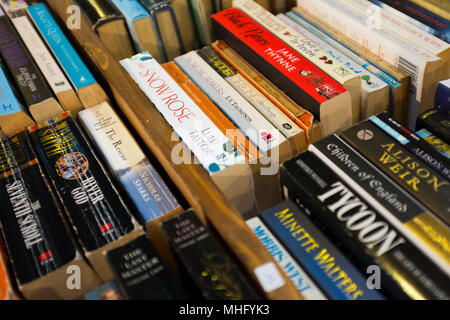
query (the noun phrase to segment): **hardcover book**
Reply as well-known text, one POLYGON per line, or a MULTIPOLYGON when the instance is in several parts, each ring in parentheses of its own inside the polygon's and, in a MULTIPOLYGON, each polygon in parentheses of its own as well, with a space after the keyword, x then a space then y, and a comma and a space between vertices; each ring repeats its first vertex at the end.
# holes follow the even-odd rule
POLYGON ((165 183, 153 167, 131 134, 109 104, 105 102, 80 112, 79 117, 80 121, 93 141, 107 163, 112 173, 124 188, 132 201, 144 222, 147 223, 173 211, 181 210, 181 207, 165 183))
MULTIPOLYGON (((416 246, 417 241, 412 241, 389 217, 390 213, 386 214, 380 211, 380 205, 367 201, 368 197, 352 187, 357 184, 343 178, 341 171, 330 165, 335 160, 341 161, 322 149, 340 150, 332 147, 336 146, 334 136, 330 136, 309 149, 314 153, 307 152, 294 159, 283 164, 282 173, 282 185, 285 197, 288 197, 309 214, 312 220, 328 234, 333 242, 339 244, 339 248, 358 266, 360 270, 366 272, 370 266, 378 266, 381 272, 379 289, 388 297, 392 299, 447 299, 449 292, 445 284, 448 280, 447 275, 435 265, 421 249, 416 246)), ((355 175, 361 172, 367 172, 364 188, 373 195, 377 192, 366 185, 376 185, 377 177, 366 171, 366 166, 360 165, 360 170, 355 175)), ((399 194, 399 203, 406 198, 402 194, 391 189, 389 194, 393 197, 399 194)), ((349 161, 353 161, 354 156, 347 154, 349 161)), ((404 206, 412 202, 407 198, 404 206)), ((415 240, 416 235, 411 236, 415 240)), ((426 248, 425 253, 430 249, 426 248)))
POLYGON ((108 100, 106 94, 97 82, 91 73, 77 53, 59 26, 54 19, 44 3, 29 6, 27 10, 30 17, 43 38, 74 87, 84 107, 87 108, 102 102, 108 100))
POLYGON ((354 118, 358 118, 358 121, 366 119, 373 115, 386 111, 389 104, 389 86, 375 75, 364 68, 357 62, 333 46, 329 44, 317 36, 315 33, 308 30, 298 23, 297 17, 296 15, 286 16, 288 15, 278 14, 277 18, 293 28, 299 33, 304 36, 307 43, 309 41, 319 47, 334 59, 344 64, 354 73, 360 77, 361 83, 361 96, 360 109, 354 112, 354 118))
POLYGON ((426 111, 418 116, 416 126, 416 130, 425 129, 433 133, 438 137, 448 144, 450 144, 450 113, 446 112, 440 112, 435 109, 431 109, 426 111))
POLYGON ((374 124, 369 121, 365 121, 341 133, 341 137, 383 172, 412 195, 441 219, 448 224, 450 223, 450 217, 448 213, 450 210, 450 182, 423 163, 420 159, 415 156, 402 147, 401 143, 385 134, 374 124))
POLYGON ((155 106, 163 115, 176 132, 183 140, 186 145, 210 174, 220 171, 234 164, 240 163, 244 161, 245 157, 233 149, 229 150, 229 141, 226 137, 179 86, 161 66, 160 64, 147 53, 141 53, 129 59, 124 60, 120 62, 155 106))
POLYGON ((290 142, 293 153, 298 154, 306 148, 306 141, 305 132, 283 113, 269 100, 260 92, 247 80, 237 71, 222 58, 210 47, 210 46, 206 46, 196 52, 243 97, 290 142))
POLYGON ((214 34, 212 28, 211 18, 210 18, 213 13, 213 5, 211 0, 189 0, 195 25, 196 30, 200 41, 200 45, 203 46, 210 44, 214 41, 214 34))
POLYGON ((435 108, 441 112, 450 112, 450 79, 449 79, 438 82, 438 86, 436 92, 435 101, 435 105, 434 103, 435 108))
POLYGON ((308 274, 294 259, 291 255, 261 220, 258 216, 245 221, 272 256, 294 284, 302 295, 307 300, 327 300, 327 298, 322 291, 308 275, 308 274))
POLYGON ((361 81, 358 75, 353 72, 348 66, 326 52, 287 24, 277 18, 272 14, 256 3, 252 0, 234 0, 233 4, 262 26, 272 33, 330 77, 342 86, 347 89, 351 96, 352 114, 352 122, 357 123, 360 119, 361 89, 361 81))
POLYGON ((172 0, 172 5, 178 24, 180 30, 186 30, 186 32, 181 32, 181 36, 184 46, 186 52, 197 49, 199 45, 198 35, 194 32, 190 31, 195 29, 194 23, 194 19, 189 0, 172 0))
POLYGON ((64 110, 70 112, 75 115, 83 108, 81 102, 64 74, 41 38, 38 34, 29 18, 26 11, 28 6, 25 0, 18 1, 2 0, 0 3, 4 11, 7 13, 21 38, 43 75, 64 110))
POLYGON ((383 300, 385 299, 380 290, 370 290, 367 286, 367 281, 364 276, 319 229, 315 226, 307 215, 293 203, 288 200, 273 208, 265 211, 261 215, 261 219, 276 236, 283 245, 288 249, 298 262, 304 267, 314 280, 322 289, 330 299, 341 300, 383 300))
POLYGON ((351 125, 352 108, 350 95, 347 90, 305 58, 257 23, 238 8, 231 8, 216 14, 212 17, 217 34, 244 58, 249 61, 265 76, 273 81, 277 86, 281 88, 297 103, 310 110, 321 123, 322 135, 325 136, 337 130, 346 128, 351 125))
POLYGON ((167 221, 163 222, 163 228, 180 262, 199 289, 204 299, 211 300, 254 300, 260 298, 256 291, 236 264, 231 257, 197 217, 194 211, 191 209, 167 221))
POLYGON ((76 0, 92 24, 92 28, 99 36, 99 37, 105 45, 111 52, 115 59, 119 60, 127 58, 133 55, 134 51, 132 43, 130 39, 124 17, 120 13, 109 1, 99 0, 76 0))
POLYGON ((174 276, 170 273, 165 264, 147 237, 143 235, 128 243, 106 252, 105 255, 110 267, 113 271, 119 288, 125 299, 130 300, 182 300, 187 298, 174 276))
POLYGON ((313 127, 314 121, 314 116, 308 111, 296 103, 265 77, 249 63, 223 41, 219 40, 210 45, 214 50, 253 85, 256 88, 262 93, 307 133, 307 142, 315 139, 319 139, 320 133, 314 132, 317 127, 313 127))
POLYGON ((52 94, 41 72, 23 43, 8 17, 4 14, 2 9, 0 9, 0 53, 3 59, 5 66, 9 70, 14 82, 25 102, 30 113, 36 121, 42 121, 63 112, 63 110, 52 94))
POLYGON ((75 120, 67 114, 62 114, 61 116, 38 124, 28 129, 48 175, 62 203, 74 230, 85 252, 91 252, 107 244, 112 243, 135 229, 134 220, 116 189, 75 120))

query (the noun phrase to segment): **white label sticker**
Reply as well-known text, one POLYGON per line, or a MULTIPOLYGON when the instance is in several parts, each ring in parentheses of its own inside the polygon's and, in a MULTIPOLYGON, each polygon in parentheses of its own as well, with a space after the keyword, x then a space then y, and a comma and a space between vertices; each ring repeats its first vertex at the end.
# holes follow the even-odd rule
POLYGON ((269 262, 254 269, 254 271, 257 277, 265 292, 270 292, 275 290, 281 287, 285 284, 285 281, 273 262, 269 262))

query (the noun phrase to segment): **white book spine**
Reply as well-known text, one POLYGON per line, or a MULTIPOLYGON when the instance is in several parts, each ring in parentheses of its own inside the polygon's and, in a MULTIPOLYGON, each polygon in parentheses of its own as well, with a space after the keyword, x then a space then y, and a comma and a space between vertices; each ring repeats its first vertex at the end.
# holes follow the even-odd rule
POLYGON ((199 161, 210 174, 214 173, 233 165, 245 161, 244 155, 227 148, 230 143, 228 139, 201 110, 195 103, 178 85, 172 78, 149 53, 141 53, 131 58, 120 61, 122 65, 128 72, 147 96, 152 102, 199 161))
POLYGON ((260 218, 256 217, 246 221, 247 224, 266 248, 293 283, 306 300, 327 300, 327 298, 318 287, 311 279, 301 266, 300 267, 293 257, 288 252, 261 220, 260 218))
POLYGON ((428 62, 439 60, 437 57, 419 47, 413 45, 405 39, 384 27, 378 28, 371 28, 366 17, 353 10, 351 10, 341 2, 333 0, 316 0, 312 1, 304 0, 298 0, 298 3, 301 8, 324 21, 330 25, 372 52, 381 58, 395 66, 400 70, 410 76, 412 87, 416 89, 416 100, 420 102, 422 100, 425 71, 428 62))
POLYGON ((45 78, 55 94, 66 91, 73 90, 69 82, 57 63, 38 34, 27 16, 22 16, 11 19, 16 29, 35 61, 45 78))
POLYGON ((193 50, 183 56, 195 70, 201 74, 204 79, 211 79, 218 85, 213 88, 230 103, 226 106, 219 106, 222 107, 233 108, 239 111, 240 119, 231 119, 249 139, 253 143, 264 153, 286 141, 286 140, 274 126, 267 120, 246 100, 224 79, 205 61, 193 50), (244 126, 239 124, 245 122, 244 126))

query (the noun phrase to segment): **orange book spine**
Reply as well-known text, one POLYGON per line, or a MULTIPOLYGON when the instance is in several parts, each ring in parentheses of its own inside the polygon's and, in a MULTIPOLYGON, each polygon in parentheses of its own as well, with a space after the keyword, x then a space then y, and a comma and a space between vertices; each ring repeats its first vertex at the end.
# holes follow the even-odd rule
MULTIPOLYGON (((314 117, 310 112, 295 104, 294 110, 288 109, 287 104, 281 103, 279 99, 273 95, 273 89, 279 90, 273 84, 257 71, 246 61, 236 53, 222 40, 219 40, 211 45, 214 50, 263 94, 272 102, 284 113, 288 116, 307 133, 306 135, 307 141, 309 136, 309 131, 313 124, 314 117), (272 90, 268 90, 270 86, 272 90)), ((291 107, 295 102, 290 102, 291 107)), ((286 99, 290 100, 287 96, 286 99)))
POLYGON ((243 134, 219 109, 188 77, 174 62, 169 62, 161 65, 177 83, 190 97, 197 105, 211 120, 217 127, 221 131, 232 141, 235 147, 240 153, 244 154, 246 158, 249 162, 258 159, 261 155, 258 150, 243 134))

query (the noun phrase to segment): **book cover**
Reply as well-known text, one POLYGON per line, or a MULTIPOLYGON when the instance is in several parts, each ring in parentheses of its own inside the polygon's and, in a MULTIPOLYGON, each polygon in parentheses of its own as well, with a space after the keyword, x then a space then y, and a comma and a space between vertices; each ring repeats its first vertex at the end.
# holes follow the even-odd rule
POLYGON ((323 136, 340 129, 348 127, 351 123, 352 106, 350 96, 347 90, 336 82, 301 55, 284 43, 237 8, 231 8, 213 15, 213 21, 218 35, 247 60, 252 61, 254 65, 263 75, 272 80, 278 86, 282 88, 292 99, 312 112, 316 118, 321 121, 323 136))
POLYGON ((168 238, 181 263, 200 290, 203 297, 208 300, 252 300, 259 299, 259 295, 233 260, 233 259, 203 224, 196 215, 194 211, 191 209, 169 220, 163 222, 162 227, 168 238))
POLYGON ((446 112, 440 112, 436 109, 432 109, 426 111, 418 116, 416 124, 416 130, 425 129, 433 133, 438 137, 444 141, 445 143, 450 144, 450 113, 446 112))
POLYGON ((90 144, 73 118, 66 114, 62 114, 61 116, 28 128, 44 167, 62 203, 74 230, 85 252, 91 252, 126 235, 135 229, 132 216, 93 150, 90 144))
POLYGON ((285 248, 270 231, 267 227, 261 220, 259 217, 255 217, 246 221, 247 224, 258 238, 264 245, 269 252, 283 270, 294 284, 298 290, 306 300, 327 300, 327 298, 319 287, 314 282, 307 273, 294 259, 285 248))
MULTIPOLYGON (((416 135, 421 137, 423 139, 433 148, 447 159, 450 159, 450 145, 446 143, 442 140, 434 135, 426 129, 422 129, 418 131, 417 130, 416 135)), ((450 165, 447 165, 446 169, 450 171, 450 165)), ((447 171, 444 172, 447 173, 447 171)))
POLYGON ((244 161, 245 157, 241 154, 228 149, 228 139, 201 110, 160 65, 160 64, 147 53, 141 53, 129 59, 121 61, 122 66, 126 69, 146 95, 151 100, 180 137, 186 145, 210 174, 214 173, 240 162, 244 161))
POLYGON ((434 103, 435 108, 441 112, 450 112, 450 79, 448 79, 439 82, 436 90, 435 101, 435 105, 434 103))
POLYGON ((170 190, 151 164, 131 134, 109 104, 105 102, 80 112, 79 117, 80 121, 93 141, 107 163, 113 174, 124 188, 144 221, 146 223, 180 208, 180 206, 170 190))
POLYGON ((305 213, 293 203, 288 200, 280 204, 275 207, 265 211, 261 215, 261 219, 285 246, 295 258, 299 264, 301 264, 314 280, 322 289, 330 299, 339 300, 383 300, 385 299, 379 290, 372 290, 368 289, 364 275, 355 267, 331 241, 326 238, 325 234, 316 227, 305 213))
POLYGON ((449 225, 450 219, 448 213, 450 209, 450 182, 425 164, 418 158, 402 147, 401 143, 386 134, 374 124, 369 121, 365 121, 341 133, 340 136, 389 177, 412 195, 441 219, 449 225))
POLYGON ((180 300, 187 299, 187 297, 173 275, 172 275, 163 261, 151 243, 147 236, 143 235, 128 243, 106 252, 105 255, 110 267, 115 275, 118 286, 125 299, 130 300, 180 300))
POLYGON ((31 282, 52 272, 74 259, 76 254, 75 246, 64 223, 55 197, 43 173, 40 163, 35 154, 28 136, 25 131, 10 136, 5 136, 0 143, 0 196, 2 204, 2 213, 0 217, 2 231, 9 254, 17 282, 21 286, 31 282))
MULTIPOLYGON (((307 212, 315 223, 322 228, 334 243, 338 244, 340 249, 365 273, 371 265, 380 268, 379 288, 389 299, 445 299, 449 293, 445 284, 447 276, 417 247, 414 241, 409 240, 390 218, 379 210, 380 205, 368 201, 366 195, 358 192, 348 180, 344 179, 339 170, 325 162, 329 158, 331 162, 335 159, 323 150, 322 146, 334 146, 334 140, 326 138, 327 142, 321 143, 315 148, 284 164, 282 171, 282 185, 286 196, 307 212)), ((363 183, 370 193, 375 193, 372 188, 367 188, 368 183, 375 184, 378 178, 374 177, 369 182, 363 183)), ((348 158, 351 162, 354 158, 349 155, 348 158)), ((396 195, 395 191, 389 195, 396 195)), ((358 172, 363 172, 364 167, 358 172)))

